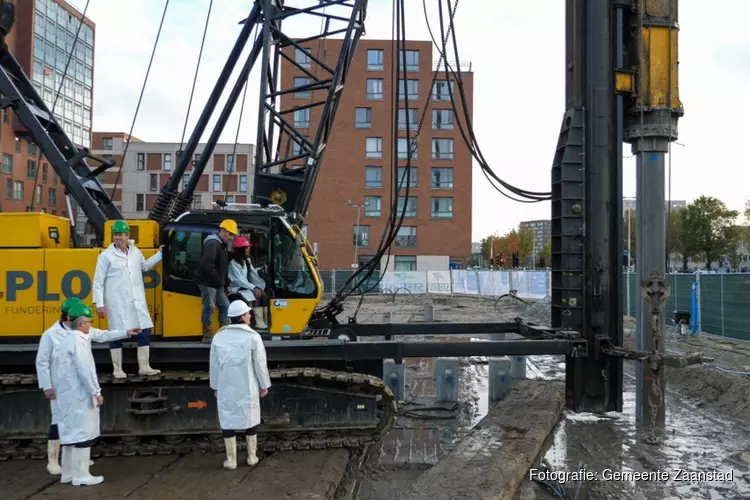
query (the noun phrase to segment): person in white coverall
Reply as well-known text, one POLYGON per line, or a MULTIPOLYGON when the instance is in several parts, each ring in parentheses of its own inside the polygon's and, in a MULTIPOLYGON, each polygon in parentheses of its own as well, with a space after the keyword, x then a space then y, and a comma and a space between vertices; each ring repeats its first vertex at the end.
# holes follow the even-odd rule
MULTIPOLYGON (((47 471, 53 475, 61 475, 61 469, 59 462, 60 445, 59 440, 59 430, 57 424, 57 407, 56 392, 51 379, 51 361, 54 348, 63 340, 70 330, 70 325, 68 313, 73 305, 81 303, 79 299, 73 297, 65 300, 61 307, 61 318, 41 335, 36 361, 36 369, 39 386, 44 392, 45 397, 50 401, 51 417, 51 423, 48 435, 48 446, 47 450, 48 458, 47 471)), ((138 330, 118 331, 108 331, 91 328, 89 336, 90 340, 96 342, 107 342, 138 334, 138 330)))
POLYGON ((260 335, 249 326, 251 309, 243 300, 235 300, 229 305, 228 312, 230 324, 221 328, 213 338, 210 351, 210 386, 215 392, 220 427, 224 438, 227 458, 223 465, 228 469, 237 469, 237 459, 236 434, 238 430, 245 433, 248 453, 247 464, 254 467, 258 462, 257 453, 257 429, 261 422, 260 399, 268 394, 271 383, 266 361, 266 352, 260 335))
POLYGON ((100 484, 104 477, 91 475, 89 471, 91 447, 100 434, 100 422, 99 409, 103 402, 90 342, 90 333, 93 310, 85 304, 80 303, 72 306, 68 313, 71 320, 71 332, 53 349, 52 364, 52 384, 56 392, 57 407, 56 415, 60 438, 60 443, 63 447, 62 458, 62 483, 72 482, 74 486, 100 484))
MULTIPOLYGON (((131 327, 138 327, 141 331, 137 337, 137 357, 140 375, 158 375, 160 371, 150 367, 149 360, 150 336, 153 325, 147 305, 142 273, 150 270, 162 260, 162 246, 150 259, 145 259, 142 253, 129 238, 129 226, 124 220, 117 220, 113 225, 113 243, 99 254, 93 280, 93 298, 99 317, 106 317, 110 330, 124 330, 131 327)), ((120 379, 128 377, 122 368, 122 341, 110 342, 110 351, 113 367, 113 377, 120 379)))

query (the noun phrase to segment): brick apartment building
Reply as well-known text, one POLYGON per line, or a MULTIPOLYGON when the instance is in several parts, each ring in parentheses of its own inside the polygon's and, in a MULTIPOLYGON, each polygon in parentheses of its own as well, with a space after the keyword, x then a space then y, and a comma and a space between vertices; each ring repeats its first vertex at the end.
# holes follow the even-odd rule
MULTIPOLYGON (((146 218, 160 192, 176 166, 180 151, 180 143, 145 142, 133 137, 128 148, 127 154, 113 199, 126 218, 139 219, 146 218)), ((249 144, 237 144, 236 151, 234 143, 221 143, 216 146, 196 188, 193 206, 197 208, 209 208, 212 201, 226 198, 227 202, 249 203, 253 183, 252 170, 253 146, 249 144)), ((128 137, 126 133, 94 132, 92 148, 93 153, 115 161, 118 167, 121 162, 128 137)), ((117 176, 117 166, 100 176, 100 180, 109 193, 113 189, 117 176)), ((181 184, 180 189, 184 187, 193 171, 192 164, 187 170, 181 184)), ((193 160, 197 161, 205 146, 202 142, 198 147, 193 160)))
MULTIPOLYGON (((355 249, 359 264, 371 258, 378 246, 392 205, 391 169, 392 105, 392 66, 393 44, 392 40, 359 40, 306 220, 309 240, 318 245, 320 268, 325 269, 347 269, 354 264, 355 249), (356 229, 359 212, 359 235, 356 229)), ((431 88, 434 69, 432 43, 425 41, 408 41, 406 47, 408 82, 399 95, 408 94, 409 112, 399 110, 398 175, 405 175, 407 153, 406 118, 413 138, 426 100, 427 108, 415 155, 411 160, 411 185, 408 201, 399 196, 399 209, 406 203, 407 211, 401 228, 391 248, 388 270, 439 270, 465 267, 471 255, 472 193, 472 157, 456 126, 444 74, 439 74, 435 87, 431 88)), ((318 102, 326 97, 323 91, 286 94, 281 97, 281 109, 318 102)), ((311 81, 303 72, 282 57, 282 88, 291 88, 311 81)), ((325 53, 317 50, 318 42, 311 42, 312 53, 330 67, 335 67, 341 45, 341 40, 329 39, 325 42, 325 53)), ((312 136, 322 107, 293 112, 295 128, 311 127, 312 136)), ((323 75, 312 60, 304 60, 305 53, 287 46, 286 53, 314 74, 323 75)), ((463 80, 471 117, 473 92, 473 73, 465 72, 463 80)), ((454 96, 458 96, 458 87, 453 85, 454 96)))
MULTIPOLYGON (((55 117, 75 144, 88 147, 91 135, 95 25, 86 17, 73 51, 74 43, 82 14, 62 0, 29 0, 16 2, 16 21, 6 42, 48 107, 52 109, 58 89, 63 84, 54 112, 55 117), (64 72, 71 51, 73 55, 66 76, 64 72)), ((26 140, 26 130, 10 109, 4 109, 0 122, 0 150, 2 157, 0 164, 0 182, 6 191, 0 199, 0 211, 24 211, 33 204, 33 211, 43 210, 54 215, 68 216, 63 186, 46 158, 39 155, 39 148, 26 140)))

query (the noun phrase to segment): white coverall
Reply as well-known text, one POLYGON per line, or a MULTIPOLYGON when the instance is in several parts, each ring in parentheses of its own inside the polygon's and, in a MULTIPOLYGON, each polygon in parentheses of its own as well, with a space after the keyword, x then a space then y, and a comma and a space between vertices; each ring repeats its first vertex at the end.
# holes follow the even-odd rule
POLYGON ((114 243, 105 249, 98 257, 93 280, 93 301, 97 308, 104 306, 106 309, 108 325, 112 330, 126 330, 130 328, 151 329, 153 325, 147 305, 142 273, 150 270, 163 259, 161 252, 156 252, 150 259, 145 259, 142 253, 134 244, 134 240, 129 240, 127 255, 116 247, 114 243))
MULTIPOLYGON (((40 388, 44 391, 54 388, 51 375, 53 351, 71 331, 60 321, 58 321, 42 334, 39 344, 38 352, 36 358, 36 370, 40 388)), ((86 336, 89 343, 93 342, 102 343, 123 339, 127 337, 127 331, 121 330, 101 330, 92 327, 86 336)), ((50 400, 51 407, 52 425, 57 424, 57 400, 50 400)))
POLYGON ((265 290, 266 283, 259 275, 248 259, 244 264, 240 264, 233 258, 228 265, 228 277, 230 281, 231 292, 236 293, 240 293, 246 302, 251 303, 257 299, 252 292, 256 287, 265 290), (252 281, 248 278, 248 270, 250 270, 250 274, 252 281), (238 291, 241 287, 248 291, 238 291))
POLYGON ((220 426, 222 430, 246 430, 261 424, 259 389, 270 389, 271 383, 266 361, 266 352, 260 335, 247 325, 233 324, 221 328, 213 338, 210 353, 210 387, 217 392, 217 405, 220 426))
POLYGON ((99 408, 95 404, 94 398, 101 394, 89 336, 77 330, 72 330, 54 350, 52 357, 52 383, 55 388, 58 405, 56 418, 60 434, 61 445, 70 445, 93 440, 100 436, 99 408))

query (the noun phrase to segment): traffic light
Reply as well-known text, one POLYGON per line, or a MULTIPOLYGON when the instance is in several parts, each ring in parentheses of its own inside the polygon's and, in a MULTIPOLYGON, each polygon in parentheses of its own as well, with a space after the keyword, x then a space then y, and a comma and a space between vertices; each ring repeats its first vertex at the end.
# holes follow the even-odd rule
POLYGON ((517 268, 520 267, 520 261, 518 253, 513 253, 512 256, 512 266, 513 268, 517 268))

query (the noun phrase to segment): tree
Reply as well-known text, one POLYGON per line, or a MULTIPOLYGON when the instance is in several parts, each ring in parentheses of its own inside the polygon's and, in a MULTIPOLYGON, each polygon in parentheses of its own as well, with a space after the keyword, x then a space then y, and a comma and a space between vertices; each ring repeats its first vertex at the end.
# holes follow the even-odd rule
POLYGON ((691 256, 687 248, 684 243, 682 235, 682 230, 685 208, 681 208, 667 213, 666 230, 666 246, 667 262, 669 262, 670 258, 673 253, 678 254, 681 258, 683 265, 683 272, 688 272, 688 261, 691 256))
POLYGON ((535 236, 533 231, 527 227, 519 227, 518 231, 519 257, 520 262, 526 262, 528 259, 533 258, 533 253, 535 241, 535 236))
POLYGON ((728 253, 733 245, 737 245, 737 232, 734 228, 735 220, 739 215, 738 211, 730 210, 718 198, 702 196, 695 200, 686 207, 682 218, 681 237, 687 252, 692 255, 700 255, 706 262, 706 269, 711 269, 711 262, 728 253))
POLYGON ((541 251, 541 253, 538 257, 538 266, 543 268, 544 267, 551 267, 551 240, 546 242, 541 251))

